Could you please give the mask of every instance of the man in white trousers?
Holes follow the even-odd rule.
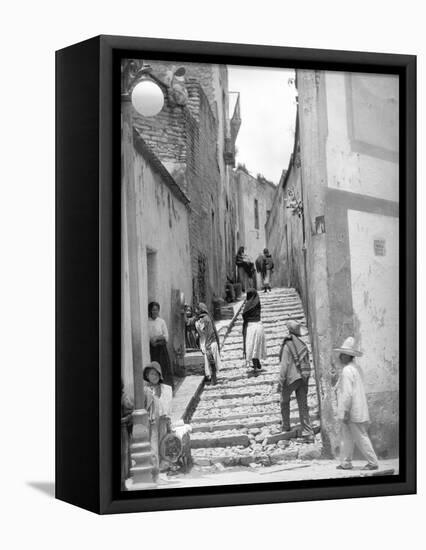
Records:
[[[353,468],[352,460],[355,444],[367,462],[362,470],[378,470],[378,460],[367,431],[368,424],[370,420],[366,395],[364,386],[362,369],[357,365],[355,358],[363,354],[355,348],[354,337],[348,337],[340,347],[333,350],[339,353],[339,359],[343,367],[337,385],[338,411],[338,417],[341,422],[341,430],[342,440],[340,462],[338,469],[348,470]]]

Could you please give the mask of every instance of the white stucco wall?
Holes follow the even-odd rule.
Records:
[[[238,203],[239,207],[239,239],[238,246],[244,246],[246,252],[254,261],[266,246],[266,237],[265,226],[267,218],[266,212],[271,210],[276,188],[266,183],[259,183],[257,179],[242,172],[237,173],[239,180],[238,189],[239,199]],[[255,229],[255,215],[254,202],[256,198],[258,202],[259,227]]]
[[[143,365],[150,360],[148,330],[148,303],[154,300],[159,302],[161,308],[160,315],[166,322],[169,329],[169,349],[171,350],[173,335],[171,331],[171,299],[172,289],[179,289],[184,293],[186,301],[191,302],[192,286],[187,207],[170,191],[161,176],[156,173],[142,155],[134,152],[134,175],[136,183],[137,203],[137,218],[141,263],[139,267],[141,292],[141,311],[145,312],[142,317],[142,345]],[[122,341],[125,347],[122,359],[122,370],[126,388],[132,390],[130,323],[130,302],[132,298],[129,294],[125,223],[123,225],[123,249],[124,269],[122,274],[123,330]],[[148,277],[147,252],[154,252],[156,257],[156,284],[148,292]],[[125,207],[122,211],[126,216]]]
[[[350,250],[352,294],[356,336],[365,355],[358,360],[364,371],[367,392],[378,392],[398,390],[399,355],[399,293],[398,264],[399,246],[398,238],[399,224],[398,218],[363,212],[348,210],[348,219]],[[374,255],[374,240],[385,240],[385,256]]]
[[[385,75],[358,75],[358,86],[370,87],[366,92],[371,102],[361,107],[354,106],[358,110],[354,112],[355,124],[363,125],[356,130],[363,139],[371,141],[371,147],[366,143],[364,153],[352,149],[349,117],[348,74],[341,72],[328,71],[324,73],[325,83],[328,133],[326,148],[328,185],[337,189],[398,202],[398,188],[399,166],[397,158],[387,159],[386,154],[392,155],[393,142],[398,133],[398,129],[395,125],[395,120],[398,120],[398,77]],[[383,147],[384,156],[378,154],[374,147]],[[371,114],[371,124],[369,124],[368,115],[369,109]],[[391,131],[393,139],[388,139]]]

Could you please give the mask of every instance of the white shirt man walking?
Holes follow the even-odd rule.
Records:
[[[353,337],[348,337],[340,347],[333,350],[339,353],[339,359],[343,367],[337,385],[338,411],[338,417],[341,422],[341,431],[342,439],[340,463],[338,469],[348,470],[353,468],[352,460],[355,444],[368,463],[361,469],[366,470],[378,470],[378,460],[367,432],[367,427],[370,420],[366,395],[364,386],[362,369],[356,364],[355,358],[363,355],[360,351],[355,349]]]

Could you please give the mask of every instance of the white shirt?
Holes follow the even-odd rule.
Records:
[[[359,366],[354,361],[343,367],[337,386],[338,408],[338,418],[343,420],[345,411],[349,411],[350,421],[355,422],[369,422],[369,414],[367,400],[363,380],[363,374]]]
[[[164,337],[166,342],[168,342],[168,331],[167,326],[165,322],[162,318],[158,317],[154,320],[151,318],[148,319],[148,328],[150,341],[156,337],[160,336]]]
[[[166,415],[170,417],[172,408],[172,389],[169,385],[161,384],[161,395],[159,399],[159,415],[161,416]]]

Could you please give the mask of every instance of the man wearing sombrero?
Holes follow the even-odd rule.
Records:
[[[366,470],[378,470],[378,460],[367,432],[367,427],[370,420],[366,395],[364,387],[362,371],[356,363],[355,357],[363,356],[361,352],[355,348],[355,342],[353,337],[347,337],[340,348],[333,349],[339,354],[339,359],[343,367],[337,385],[338,411],[338,417],[341,421],[341,428],[342,440],[340,462],[338,469],[348,470],[353,468],[352,461],[355,444],[368,463],[361,469]]]

